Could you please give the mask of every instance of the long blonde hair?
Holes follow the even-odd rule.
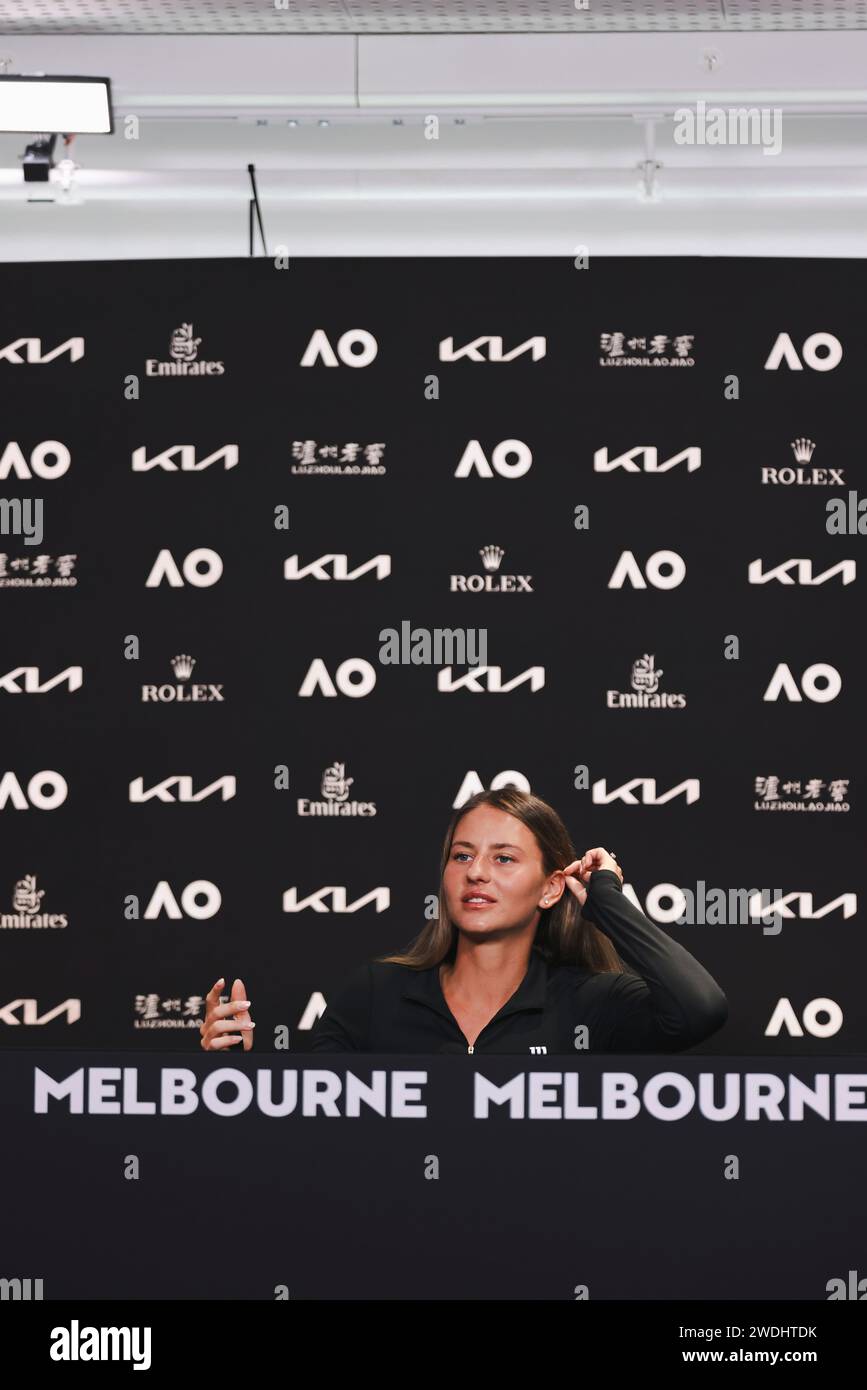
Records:
[[[478,806],[488,805],[514,816],[531,830],[541,851],[545,875],[549,875],[578,858],[570,837],[561,818],[551,806],[535,795],[509,785],[500,789],[479,792],[454,811],[447,827],[441,855],[437,917],[426,924],[403,952],[379,957],[380,961],[424,969],[455,959],[458,931],[448,914],[443,882],[445,870],[450,858],[453,837],[459,820]],[[622,973],[624,966],[613,944],[607,936],[583,917],[579,903],[567,886],[559,900],[549,908],[542,908],[534,944],[549,963],[577,965],[593,973]]]

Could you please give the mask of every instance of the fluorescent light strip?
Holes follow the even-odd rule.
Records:
[[[77,133],[110,134],[113,129],[111,111],[110,83],[108,78],[28,77],[0,75],[0,131],[24,133]]]

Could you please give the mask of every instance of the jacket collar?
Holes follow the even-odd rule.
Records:
[[[498,1019],[525,1010],[544,1010],[547,990],[548,966],[542,953],[534,946],[531,950],[528,969],[523,980],[515,992],[494,1017]],[[409,977],[402,992],[402,997],[415,1000],[432,1008],[446,1019],[455,1022],[454,1017],[446,1003],[440,983],[439,973],[440,965],[422,970],[409,969]]]

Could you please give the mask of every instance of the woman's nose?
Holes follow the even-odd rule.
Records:
[[[481,878],[487,880],[490,876],[490,871],[480,856],[474,860],[472,864],[467,866],[467,876],[474,881]]]

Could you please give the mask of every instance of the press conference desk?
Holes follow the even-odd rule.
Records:
[[[371,1054],[205,1053],[9,1050],[0,1054],[4,1210],[1,1278],[42,1278],[44,1299],[563,1299],[702,1299],[825,1300],[828,1282],[864,1265],[863,1188],[867,1142],[867,1057],[546,1056],[379,1056]],[[726,1073],[733,1089],[728,1119],[702,1113],[722,1104]]]

